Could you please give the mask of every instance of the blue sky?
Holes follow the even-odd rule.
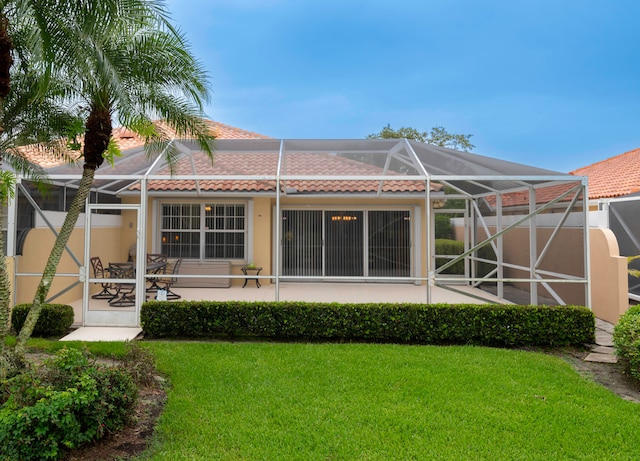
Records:
[[[439,125],[454,133],[473,134],[474,153],[566,172],[640,147],[640,9],[638,0],[421,0],[417,1],[339,0],[168,0],[174,22],[185,32],[194,52],[210,74],[213,97],[205,112],[213,120],[278,138],[363,138],[389,124],[394,128],[411,127],[424,131]]]

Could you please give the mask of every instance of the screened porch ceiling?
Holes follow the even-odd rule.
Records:
[[[194,141],[176,139],[171,142],[180,154],[172,172],[163,156],[149,157],[141,147],[124,151],[115,161],[113,168],[105,162],[96,172],[93,190],[116,195],[138,194],[144,180],[149,194],[187,192],[201,195],[224,192],[274,194],[279,190],[282,195],[304,194],[362,194],[380,196],[426,193],[426,184],[430,185],[429,193],[440,194],[441,184],[466,197],[493,195],[498,192],[513,192],[581,181],[577,177],[553,171],[403,139],[324,140],[232,139],[220,139],[213,142],[213,163]],[[76,188],[82,171],[82,164],[49,167],[46,172],[54,183]]]

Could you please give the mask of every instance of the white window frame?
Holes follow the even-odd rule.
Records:
[[[185,260],[198,261],[218,261],[247,262],[252,256],[253,245],[250,237],[253,226],[253,205],[252,200],[203,199],[199,200],[171,198],[172,199],[156,199],[153,209],[156,216],[154,220],[157,224],[154,228],[154,235],[152,236],[154,244],[154,252],[161,252],[162,247],[163,219],[163,206],[168,205],[198,205],[200,208],[200,228],[198,232],[200,236],[199,249],[199,258],[184,258]],[[205,205],[217,206],[216,205],[232,206],[243,205],[245,210],[244,221],[244,258],[205,258],[205,235],[212,230],[205,228]]]

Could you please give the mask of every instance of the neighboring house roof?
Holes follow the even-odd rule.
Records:
[[[257,133],[228,125],[211,120],[205,120],[210,127],[212,132],[217,139],[271,139],[270,137]],[[45,168],[49,168],[66,164],[67,162],[63,159],[52,156],[51,153],[37,146],[29,146],[21,148],[21,152],[32,162]],[[125,151],[143,147],[145,142],[143,138],[132,131],[121,127],[113,129],[112,137],[121,151]],[[70,150],[68,154],[72,157],[79,157],[80,152]]]
[[[610,198],[623,196],[635,193],[640,191],[640,148],[639,148],[575,170],[569,173],[572,175],[588,177],[588,191],[590,199]]]

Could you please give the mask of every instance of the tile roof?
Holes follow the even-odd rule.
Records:
[[[577,181],[574,183],[570,183],[552,184],[537,188],[535,192],[535,197],[536,205],[543,205],[555,199],[575,186],[579,183]],[[503,208],[529,206],[529,191],[527,190],[507,193],[502,195],[502,204]],[[560,201],[565,203],[571,200],[576,195],[572,193]],[[490,196],[487,200],[492,206],[496,206],[496,200],[494,196]]]
[[[257,133],[245,130],[211,120],[206,120],[206,122],[217,139],[271,139],[270,137]],[[27,146],[19,150],[32,162],[45,168],[49,168],[66,164],[67,163],[64,159],[55,157],[43,149],[36,146]],[[118,145],[121,151],[125,151],[138,148],[144,146],[144,139],[135,133],[122,127],[118,127],[113,129],[112,137]],[[75,158],[79,158],[80,152],[69,150],[69,155]]]
[[[575,170],[569,173],[573,175],[588,177],[588,190],[590,199],[609,198],[618,197],[634,193],[640,191],[640,148],[639,148]]]
[[[238,176],[275,175],[277,169],[278,153],[242,152],[215,152],[213,164],[203,153],[193,153],[193,160],[195,171],[204,178],[218,176]],[[347,158],[321,153],[296,153],[287,155],[285,160],[286,168],[285,174],[291,175],[295,174],[310,176],[316,175],[367,176],[382,175],[383,169]],[[357,181],[336,179],[337,180],[288,180],[282,185],[288,190],[300,193],[376,193],[381,182],[374,180],[361,180]],[[202,179],[197,182],[202,190],[213,191],[231,191],[256,192],[275,191],[275,181],[250,179],[244,180],[228,180]],[[195,182],[187,180],[149,180],[148,191],[186,191],[195,190]],[[424,192],[424,180],[402,181],[387,180],[383,183],[382,192]],[[179,163],[175,171],[177,175],[196,175],[190,163],[184,161]],[[166,167],[157,171],[160,175],[170,173]],[[139,190],[139,184],[132,187]]]

